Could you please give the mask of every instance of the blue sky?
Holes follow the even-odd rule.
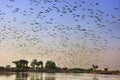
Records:
[[[63,67],[65,66],[78,67],[83,67],[88,68],[89,67],[93,64],[97,64],[101,66],[102,67],[106,67],[107,65],[114,69],[119,69],[120,65],[118,61],[119,60],[117,56],[120,55],[120,43],[119,45],[120,39],[120,1],[118,0],[55,0],[42,0],[1,0],[0,3],[0,46],[1,60],[4,60],[4,63],[0,61],[0,65],[12,64],[9,62],[11,61],[23,58],[30,60],[36,58],[40,60],[45,60],[43,61],[49,60],[58,61],[58,63],[57,64]],[[112,62],[117,66],[113,66],[108,62],[111,60],[107,59],[113,55]],[[4,59],[1,58],[4,57],[2,56],[7,57],[11,56],[10,60],[8,62]],[[83,66],[82,65],[78,65],[77,62],[83,64]],[[69,63],[72,59],[73,63]],[[63,65],[59,63],[67,63]],[[106,56],[108,57],[106,60]],[[76,57],[75,61],[74,57]],[[72,57],[69,59],[67,58]]]

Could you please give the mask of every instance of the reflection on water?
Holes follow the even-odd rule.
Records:
[[[28,74],[29,73],[23,72],[25,73],[21,72],[17,72],[19,73],[16,73],[16,79],[14,80],[27,80]]]
[[[55,80],[55,77],[46,77],[45,80]]]
[[[55,74],[49,74],[45,73],[47,74],[39,73],[32,73],[22,72],[18,72],[20,73],[16,73],[16,77],[15,80],[55,80]],[[46,77],[45,78],[45,76],[46,76]]]
[[[45,76],[45,80],[55,80],[55,73],[51,74],[45,74],[46,78]]]
[[[44,75],[41,73],[40,74],[36,73],[31,73],[30,78],[30,80],[43,80],[42,76]]]
[[[94,75],[93,80],[100,80],[95,76],[97,75]]]
[[[15,74],[8,72],[7,72],[0,72],[0,76],[10,77],[10,76]]]
[[[49,74],[45,73],[47,74],[39,73],[31,73],[30,76],[30,80],[55,80],[55,74],[51,74],[53,75]]]
[[[102,75],[98,74],[94,75],[95,74],[89,74],[75,73],[39,73],[35,72],[37,73],[33,72],[29,73],[25,72],[18,72],[20,73],[3,73],[5,74],[1,73],[0,76],[0,80],[120,80],[120,76],[118,75]],[[9,74],[9,76],[7,75]]]

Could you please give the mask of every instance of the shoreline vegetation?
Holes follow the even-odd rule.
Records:
[[[116,75],[120,75],[120,71],[118,70],[113,71],[109,71],[108,68],[104,68],[104,70],[97,70],[99,69],[96,69],[100,67],[97,65],[92,65],[91,68],[87,69],[77,68],[70,68],[64,67],[66,68],[61,68],[57,66],[56,66],[55,62],[51,61],[47,61],[45,64],[45,66],[43,66],[43,61],[37,61],[37,59],[33,59],[33,60],[30,64],[30,66],[28,66],[28,63],[30,63],[26,60],[22,59],[20,60],[11,62],[13,63],[17,66],[16,67],[12,67],[9,65],[8,65],[5,67],[0,66],[0,75],[2,74],[6,74],[10,72],[36,72],[51,73],[86,73],[101,74],[105,74]]]

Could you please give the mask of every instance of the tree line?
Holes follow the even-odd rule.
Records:
[[[80,73],[91,73],[106,74],[120,74],[120,71],[118,70],[113,71],[109,71],[109,69],[108,68],[104,68],[104,70],[97,69],[100,67],[98,65],[94,65],[94,64],[89,68],[88,69],[78,68],[66,68],[68,67],[61,68],[57,66],[56,67],[56,63],[52,61],[47,61],[44,63],[43,61],[39,61],[36,59],[34,59],[30,62],[27,60],[21,59],[17,61],[16,61],[11,62],[13,63],[17,66],[15,67],[10,67],[10,65],[7,65],[6,68],[2,67],[0,67],[0,72],[28,72],[26,71],[31,72],[33,71],[40,72],[54,73],[59,72],[63,72],[67,73],[65,72]],[[30,67],[28,64],[30,63]]]
[[[29,62],[30,61],[22,59],[20,60],[11,62],[14,63],[16,65],[15,70],[18,71],[27,71],[28,69],[31,70],[35,70],[33,71],[39,70],[45,68],[49,69],[47,68],[52,69],[57,69],[58,68],[55,63],[56,62],[51,61],[47,61],[45,64],[45,67],[43,61],[38,61],[37,59],[33,59],[31,63],[30,62],[30,66],[28,66]]]

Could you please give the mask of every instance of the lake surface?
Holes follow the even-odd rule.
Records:
[[[95,74],[97,75],[93,74],[89,74],[75,73],[37,73],[33,72],[29,73],[23,72],[25,73],[22,72],[18,72],[20,73],[6,73],[8,74],[4,73],[0,74],[0,80],[120,80],[120,75],[107,75]]]

